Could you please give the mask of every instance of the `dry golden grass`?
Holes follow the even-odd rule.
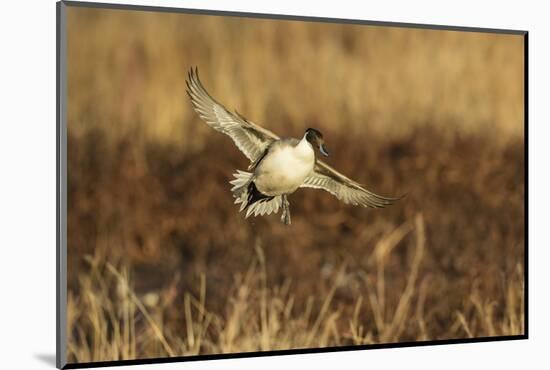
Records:
[[[231,109],[236,108],[248,118],[271,128],[299,135],[310,121],[332,131],[352,130],[358,134],[370,129],[386,135],[405,135],[418,126],[428,125],[475,133],[498,130],[500,134],[523,135],[523,40],[522,36],[303,22],[264,20],[229,17],[70,8],[69,13],[69,119],[73,133],[80,133],[91,127],[108,127],[110,136],[140,135],[143,139],[176,142],[182,150],[202,149],[210,130],[199,123],[195,113],[190,109],[184,86],[187,71],[192,66],[198,66],[207,88]]]
[[[358,344],[522,334],[524,330],[523,284],[524,252],[523,39],[519,36],[188,15],[68,8],[68,271],[69,289],[68,314],[69,362],[75,362]],[[206,88],[229,108],[278,133],[298,137],[309,126],[323,131],[331,154],[328,163],[383,195],[409,194],[404,200],[384,210],[369,210],[343,205],[326,192],[301,190],[290,198],[294,224],[285,228],[276,216],[245,220],[237,212],[227,184],[234,169],[245,169],[248,163],[228,139],[208,128],[191,109],[184,83],[188,68],[197,65]]]
[[[425,250],[425,227],[422,215],[417,215],[413,224],[406,223],[375,244],[372,257],[377,274],[376,283],[369,280],[365,271],[356,271],[367,294],[356,296],[352,315],[345,315],[334,299],[334,294],[353,279],[344,264],[331,277],[331,286],[326,296],[320,299],[309,296],[305,308],[297,310],[290,280],[272,287],[267,280],[265,255],[261,246],[256,246],[256,257],[244,273],[235,275],[235,280],[228,296],[224,312],[214,313],[207,309],[207,289],[204,276],[200,280],[199,296],[186,292],[178,296],[172,284],[157,295],[138,296],[132,288],[132,280],[126,267],[116,267],[95,257],[87,256],[91,272],[80,277],[82,295],[77,298],[71,294],[68,303],[68,331],[75,336],[69,344],[69,356],[77,362],[101,361],[107,359],[126,359],[288,349],[399,342],[406,326],[414,326],[418,334],[417,340],[431,339],[425,323],[433,318],[425,312],[426,283],[419,284],[418,277]],[[449,336],[479,337],[501,335],[517,335],[523,333],[523,275],[519,264],[517,273],[509,282],[504,317],[495,323],[494,303],[480,298],[478,292],[474,292],[465,306],[456,312],[456,318],[448,323]],[[405,273],[407,280],[403,290],[391,293],[398,296],[397,304],[387,304],[384,267],[392,251],[405,236],[411,232],[415,234],[412,260]],[[167,312],[175,308],[184,319],[184,327],[174,327],[165,322]],[[366,325],[365,316],[374,317],[374,325]]]

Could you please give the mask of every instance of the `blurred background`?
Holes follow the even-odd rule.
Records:
[[[524,36],[404,28],[68,7],[68,312],[69,362],[77,362],[216,353],[523,334],[524,295]],[[282,136],[301,137],[308,126],[322,130],[331,155],[326,162],[380,195],[409,195],[389,208],[373,210],[345,205],[328,193],[304,188],[291,196],[292,226],[281,225],[278,215],[245,220],[233,203],[228,182],[235,169],[246,169],[248,163],[229,138],[209,128],[193,110],[185,91],[185,78],[190,67],[197,66],[206,89],[222,104]]]

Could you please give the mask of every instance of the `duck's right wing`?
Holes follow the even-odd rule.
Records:
[[[327,191],[335,196],[340,200],[347,204],[360,205],[365,207],[382,208],[392,204],[397,201],[403,198],[401,197],[396,198],[380,196],[366,189],[361,185],[345,176],[324,162],[317,160],[312,174],[307,177],[301,187],[320,189]]]
[[[255,162],[261,157],[272,142],[280,138],[272,132],[257,125],[249,121],[236,112],[232,113],[210,96],[201,83],[197,68],[189,70],[187,83],[187,92],[195,110],[204,121],[211,127],[227,135],[234,141],[236,145],[246,156],[251,162]]]

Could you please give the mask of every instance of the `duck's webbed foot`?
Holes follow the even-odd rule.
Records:
[[[286,225],[290,225],[291,223],[290,209],[289,206],[290,205],[287,199],[287,195],[283,195],[282,198],[283,201],[282,208],[281,222],[282,222]]]

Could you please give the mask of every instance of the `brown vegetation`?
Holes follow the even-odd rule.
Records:
[[[517,36],[168,14],[69,8],[68,187],[69,360],[73,362],[340,345],[523,334],[524,204],[523,85],[523,39]],[[244,220],[233,203],[228,182],[234,169],[244,169],[248,164],[229,139],[207,127],[192,110],[185,93],[185,74],[191,65],[198,65],[206,88],[225,105],[277,133],[299,136],[307,126],[322,130],[332,155],[327,162],[382,195],[409,194],[390,209],[374,210],[343,205],[326,192],[303,189],[290,197],[294,223],[287,227],[275,216]]]

